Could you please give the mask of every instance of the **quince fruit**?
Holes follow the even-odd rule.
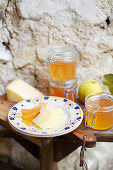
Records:
[[[85,97],[89,95],[90,94],[98,92],[102,92],[102,88],[98,82],[94,79],[88,79],[83,82],[81,84],[79,88],[78,94],[79,98],[79,100],[83,103],[85,103]]]

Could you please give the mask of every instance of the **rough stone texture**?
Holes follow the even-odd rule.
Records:
[[[19,77],[32,85],[40,90],[46,94],[48,93],[48,78],[47,65],[45,61],[47,54],[48,49],[54,46],[59,45],[77,45],[79,53],[78,65],[77,74],[78,81],[78,85],[84,80],[90,78],[94,78],[101,82],[101,78],[104,74],[109,73],[113,73],[112,65],[113,61],[113,0],[75,0],[66,0],[64,1],[56,0],[0,0],[0,67],[0,94],[6,93],[6,87],[8,83],[17,77]],[[15,156],[14,151],[12,156]],[[109,150],[112,145],[111,143]]]
[[[35,158],[28,152],[19,144],[14,140],[12,139],[0,139],[0,161],[1,161],[12,164],[16,167],[19,167],[25,170],[38,170],[39,168],[39,161]]]
[[[11,152],[12,156],[12,164],[14,164],[14,165],[19,167],[19,165],[22,169],[29,170],[33,170],[31,169],[36,170],[40,169],[39,168],[39,161],[29,153],[19,144],[13,140],[11,141],[13,145],[12,148],[12,154]],[[18,147],[18,151],[17,149]]]
[[[113,5],[113,1],[105,0],[106,1],[88,0],[81,0],[77,1],[71,0],[66,0],[65,2],[58,0],[51,1],[45,0],[34,0],[32,3],[32,0],[17,0],[5,1],[1,0],[0,3],[0,45],[1,49],[0,56],[0,63],[8,65],[6,68],[8,68],[10,63],[12,70],[11,72],[16,75],[12,77],[12,79],[18,76],[38,88],[46,94],[47,94],[47,66],[44,61],[47,54],[48,49],[56,45],[77,45],[80,55],[78,62],[78,72],[77,76],[79,80],[79,82],[83,81],[86,77],[100,79],[103,74],[112,72],[112,67],[110,67],[113,60],[113,28],[112,30],[113,22],[113,14],[112,9]],[[5,83],[4,82],[0,84],[1,86],[0,94],[5,93],[4,88],[11,79],[6,78]],[[4,73],[7,70],[3,70]]]

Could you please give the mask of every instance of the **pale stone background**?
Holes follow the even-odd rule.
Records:
[[[47,54],[48,49],[54,46],[59,45],[77,45],[79,52],[78,67],[77,74],[78,82],[78,86],[84,80],[90,78],[94,78],[101,82],[102,75],[109,73],[113,73],[113,4],[113,0],[53,0],[0,0],[0,94],[6,93],[6,87],[8,83],[17,77],[21,78],[46,94],[48,90],[48,81],[47,66],[44,61]],[[18,154],[16,152],[17,144],[13,141],[8,141],[12,147],[6,147],[6,153],[12,157],[13,163],[20,165],[21,167],[28,168],[33,167],[29,162],[30,156],[22,147],[18,146],[20,148]],[[70,160],[66,157],[66,161],[59,163],[59,170],[65,170],[73,168],[71,161],[75,159],[72,153]],[[100,148],[103,147],[103,151],[105,148],[106,156],[109,151],[110,155],[113,148],[113,144],[105,145],[107,144],[99,144]],[[113,154],[109,158],[109,164],[107,164],[98,170],[104,169],[112,170],[113,166],[111,167],[113,160]],[[32,163],[34,166],[34,170],[38,165],[35,159],[31,158],[33,159]],[[0,147],[2,148],[2,144],[7,146],[1,139]],[[21,160],[20,155],[23,155]],[[25,167],[23,164],[25,161]]]

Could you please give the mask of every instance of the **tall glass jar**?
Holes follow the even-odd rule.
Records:
[[[76,93],[77,85],[77,81],[76,79],[74,80],[69,83],[60,82],[56,82],[51,80],[49,82],[49,94],[50,96],[54,96],[61,97],[69,99],[73,101],[76,101]]]
[[[77,47],[75,46],[57,46],[59,47],[52,48],[48,53],[49,72],[50,78],[51,79],[55,81],[58,81],[63,82],[73,80],[76,76],[77,59]]]

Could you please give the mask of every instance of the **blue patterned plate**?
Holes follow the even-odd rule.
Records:
[[[30,136],[39,137],[50,137],[63,135],[68,133],[72,131],[78,127],[81,123],[83,118],[83,112],[79,105],[74,102],[73,101],[58,97],[49,96],[45,96],[45,97],[24,100],[18,103],[11,108],[8,115],[8,120],[11,126],[16,130],[22,133]],[[65,122],[60,126],[54,129],[40,129],[34,125],[30,127],[26,125],[22,122],[21,116],[22,114],[21,109],[25,108],[31,108],[37,105],[40,102],[47,102],[47,107],[52,109],[55,108],[61,108],[63,111],[63,116],[65,120]]]

